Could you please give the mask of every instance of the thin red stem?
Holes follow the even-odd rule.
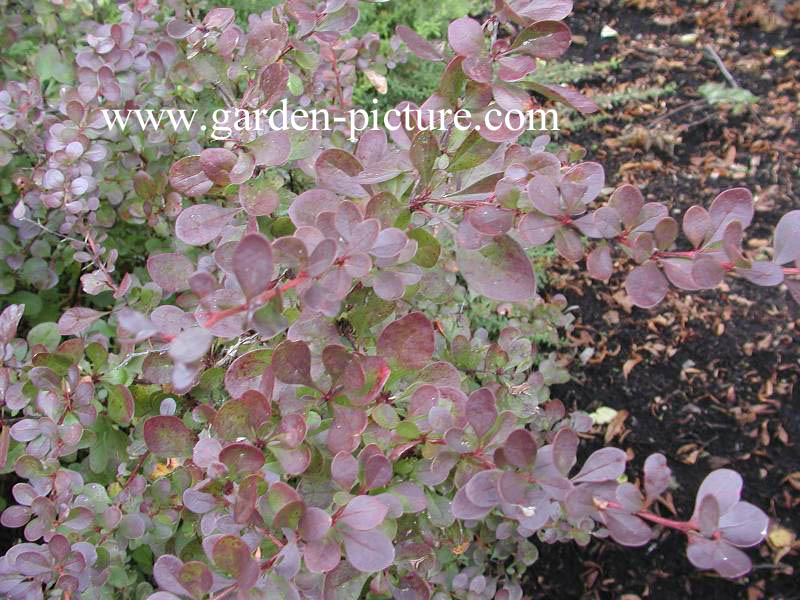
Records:
[[[305,272],[301,272],[298,276],[279,287],[266,290],[259,295],[255,297],[256,303],[263,304],[269,301],[279,293],[283,293],[308,280],[308,276]],[[203,327],[209,328],[226,318],[246,311],[249,307],[249,302],[244,304],[211,314],[210,318],[203,324]]]
[[[633,513],[643,519],[669,528],[678,530],[687,533],[698,529],[691,521],[681,521],[665,518],[645,510]],[[624,510],[622,506],[615,502],[595,499],[595,503],[599,510],[609,509]]]

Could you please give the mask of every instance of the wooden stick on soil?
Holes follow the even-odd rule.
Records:
[[[730,85],[735,88],[740,88],[739,84],[727,68],[714,48],[711,44],[706,44],[705,49],[708,54],[714,61]]]

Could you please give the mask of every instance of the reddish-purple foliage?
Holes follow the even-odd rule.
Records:
[[[0,313],[0,398],[9,417],[0,434],[0,461],[22,478],[0,520],[4,527],[24,527],[24,540],[0,559],[0,594],[10,598],[95,596],[136,584],[138,595],[153,600],[242,598],[356,600],[366,588],[376,596],[428,600],[440,592],[457,598],[511,600],[523,597],[517,574],[537,558],[532,536],[546,543],[609,536],[623,545],[640,546],[652,540],[654,525],[685,533],[691,563],[734,579],[751,569],[743,548],[759,544],[767,534],[767,515],[739,498],[743,481],[733,470],[714,470],[701,485],[692,517],[685,521],[662,518],[654,504],[672,483],[666,458],[657,454],[646,459],[641,489],[623,478],[627,457],[621,449],[603,448],[579,461],[579,438],[593,423],[583,412],[569,413],[548,391],[567,376],[552,356],[535,357],[538,342],[571,324],[564,297],[541,298],[527,250],[551,242],[563,258],[585,262],[590,277],[607,281],[618,262],[627,272],[625,288],[636,307],[656,307],[672,289],[712,289],[731,275],[770,287],[784,283],[799,298],[800,210],[782,216],[770,252],[744,253],[741,243],[754,215],[752,196],[743,188],[724,191],[707,207],[692,206],[678,222],[661,203],[646,203],[640,189],[626,184],[606,198],[603,167],[553,145],[545,135],[522,144],[523,130],[503,118],[554,101],[591,114],[596,104],[575,90],[536,82],[536,59],[555,59],[569,48],[571,1],[501,1],[484,23],[465,16],[448,27],[449,48],[437,47],[406,27],[398,27],[393,52],[404,45],[419,58],[447,63],[440,85],[422,109],[472,108],[470,131],[432,130],[424,116],[347,141],[348,122],[333,132],[234,131],[229,140],[204,146],[196,125],[182,133],[107,130],[99,108],[176,105],[203,92],[232,107],[267,110],[285,100],[347,114],[358,72],[379,83],[380,39],[344,37],[360,15],[356,0],[290,0],[239,27],[230,8],[172,14],[149,1],[122,6],[119,24],[91,24],[72,65],[55,50],[54,68],[76,72],[56,97],[43,98],[41,81],[7,82],[0,92],[0,123],[36,155],[11,220],[19,246],[31,249],[6,258],[38,290],[56,286],[57,272],[40,256],[59,235],[73,260],[92,266],[80,277],[86,294],[113,293],[113,311],[70,306],[58,320],[16,337],[25,307],[11,304]],[[170,234],[170,245],[150,254],[137,272],[117,277],[117,250],[105,243],[117,218]],[[494,340],[452,307],[478,296],[523,307],[531,319],[510,321]],[[284,185],[284,174],[301,171],[316,183],[298,194]],[[150,558],[156,591],[141,574],[124,575]],[[493,546],[491,557],[471,542],[475,535]]]

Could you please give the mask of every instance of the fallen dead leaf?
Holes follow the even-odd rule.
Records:
[[[625,422],[629,415],[628,410],[619,410],[607,427],[604,438],[606,444],[609,444],[615,437],[619,436],[621,442],[625,428]]]
[[[771,528],[767,536],[767,542],[769,546],[773,551],[773,561],[777,564],[784,556],[790,552],[797,543],[797,536],[794,532],[778,524],[774,524]]]
[[[642,357],[636,356],[627,360],[626,360],[623,366],[623,377],[627,380],[630,373],[636,365],[643,361]]]
[[[781,483],[787,483],[796,490],[800,492],[800,471],[797,471],[790,474],[783,479]]]

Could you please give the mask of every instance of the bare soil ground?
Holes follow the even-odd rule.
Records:
[[[585,452],[608,441],[626,450],[639,474],[644,460],[652,451],[666,454],[680,487],[671,493],[671,506],[660,506],[662,514],[691,515],[696,490],[703,477],[713,468],[730,467],[743,474],[745,499],[764,508],[773,520],[772,543],[749,552],[756,569],[735,583],[693,568],[685,557],[685,540],[673,532],[663,531],[644,549],[628,549],[597,539],[584,549],[568,543],[541,548],[541,558],[530,570],[526,593],[531,599],[609,598],[790,600],[800,598],[800,546],[795,535],[800,529],[800,339],[800,309],[783,290],[764,289],[739,281],[709,293],[672,293],[660,307],[649,312],[626,305],[619,277],[605,284],[583,278],[579,267],[560,261],[550,283],[578,307],[579,325],[571,340],[576,348],[592,347],[596,351],[586,365],[572,365],[575,381],[552,390],[568,406],[592,411],[603,405],[620,411],[617,421],[596,431]],[[664,99],[624,104],[603,121],[566,138],[588,148],[587,158],[605,165],[608,186],[632,183],[642,186],[647,199],[670,203],[676,215],[695,203],[708,206],[717,193],[729,187],[750,187],[758,201],[749,250],[757,254],[782,214],[800,207],[800,141],[797,130],[800,51],[799,3],[789,4],[781,15],[762,2],[686,2],[641,0],[604,2],[579,1],[568,23],[580,38],[567,57],[587,63],[623,57],[619,70],[587,83],[587,88],[607,94],[674,83],[678,88]],[[705,44],[711,44],[738,85],[758,96],[758,104],[736,116],[729,107],[708,105],[697,89],[705,82],[727,83],[720,67],[704,53]],[[620,35],[604,39],[599,36],[604,24]]]

